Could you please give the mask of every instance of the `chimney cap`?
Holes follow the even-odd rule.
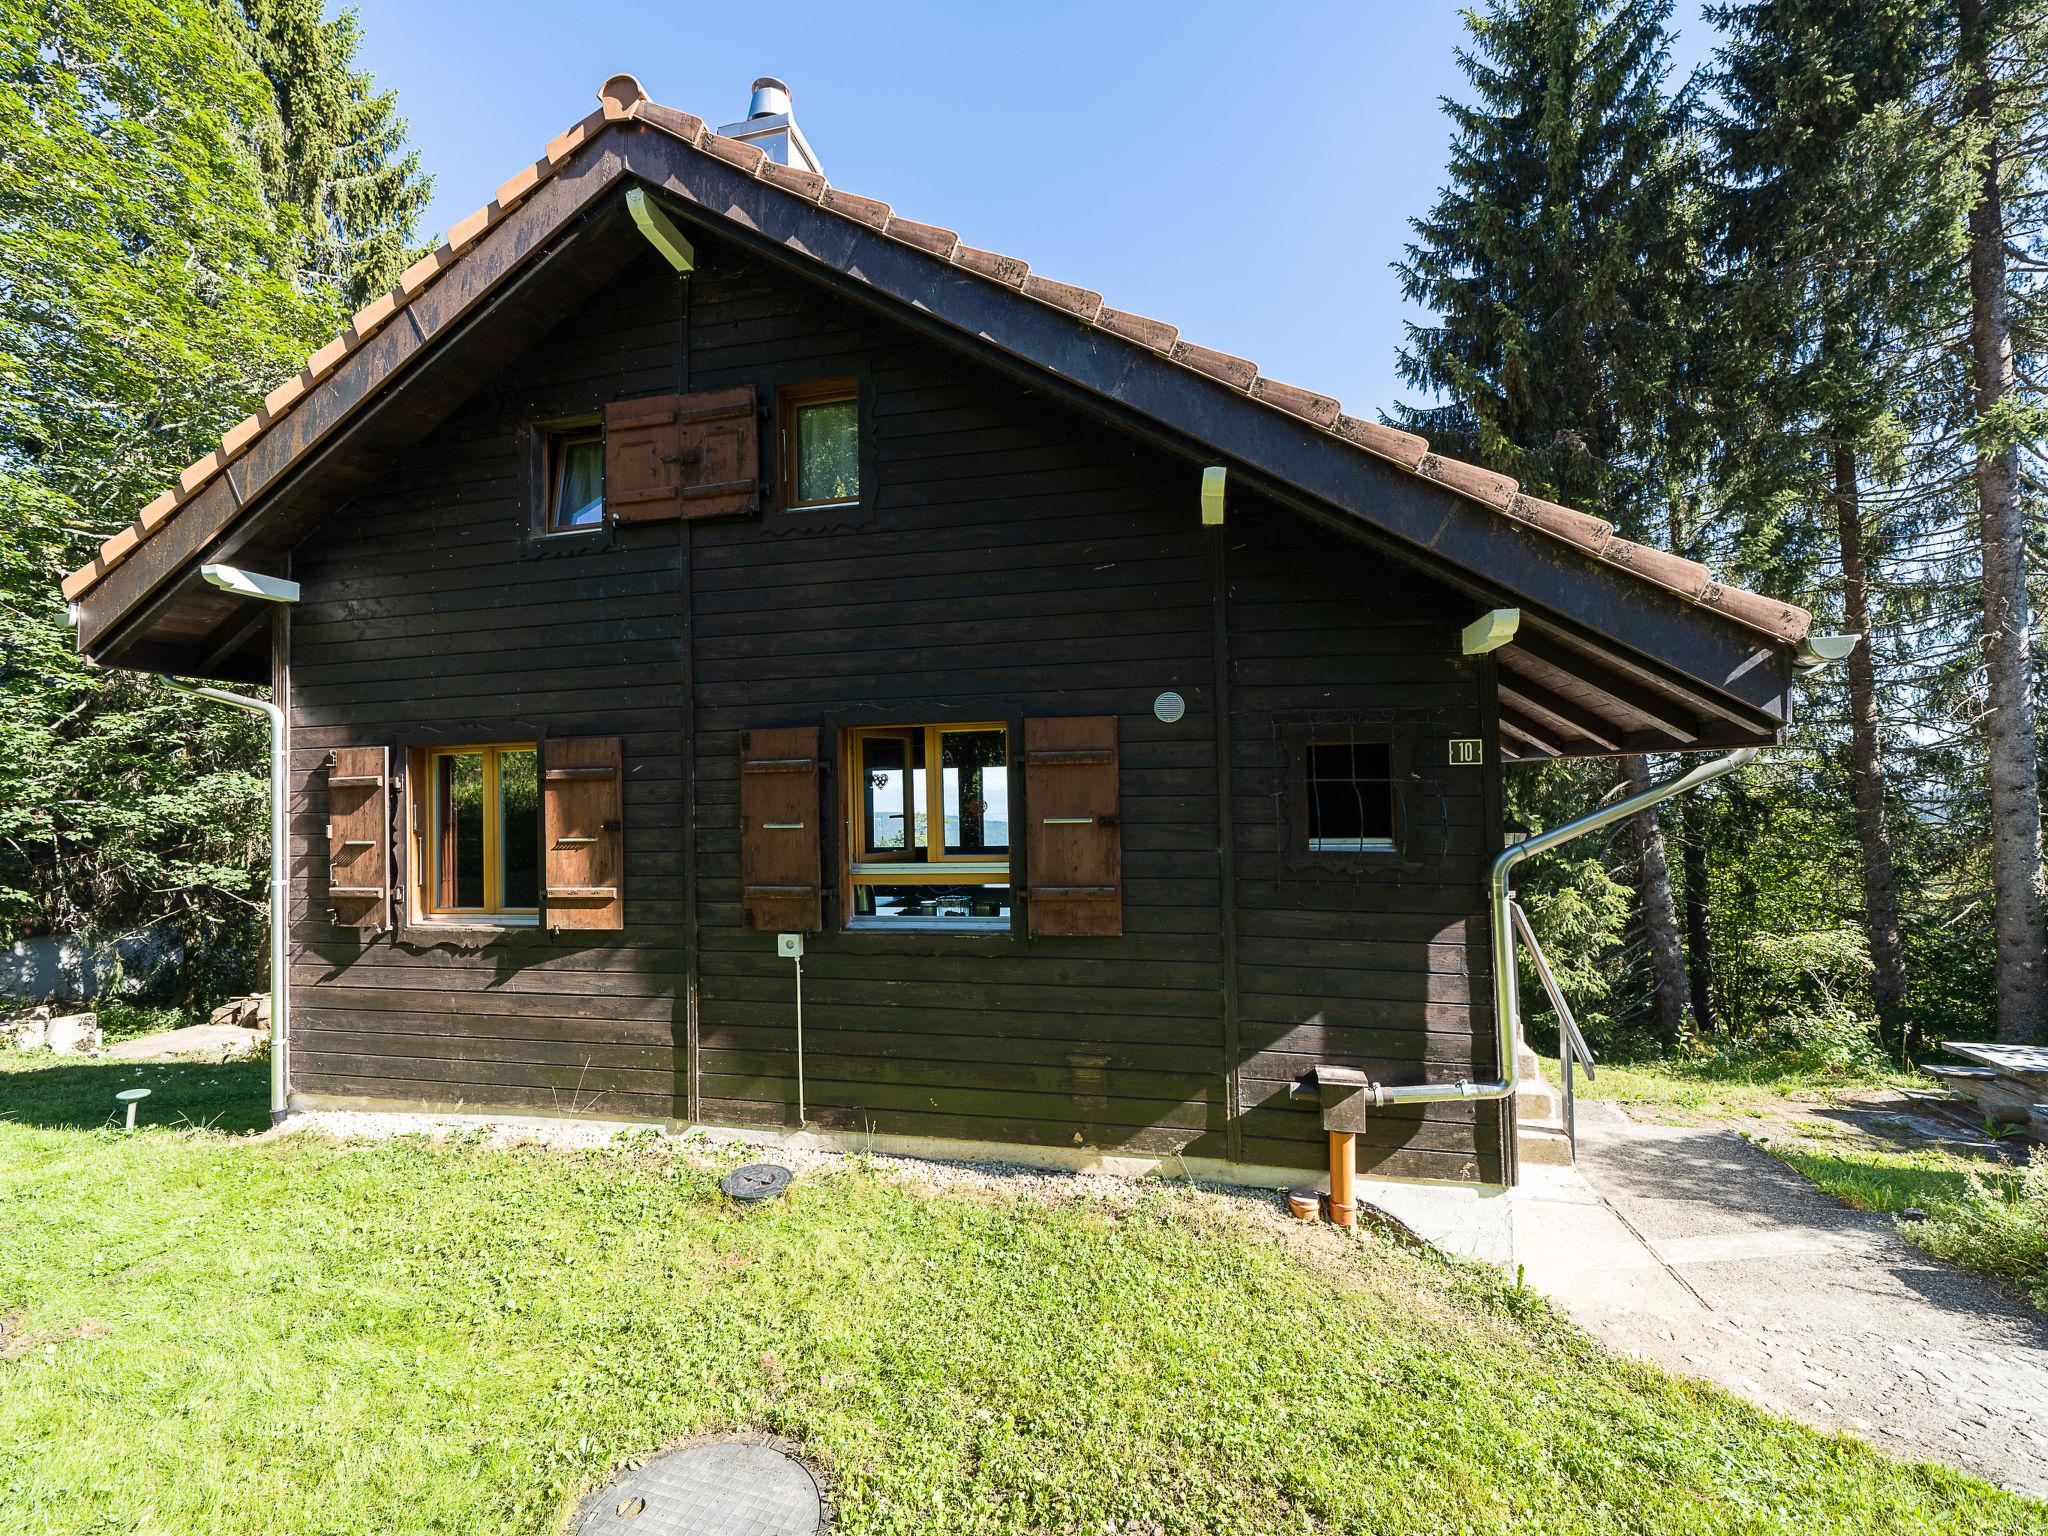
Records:
[[[786,83],[776,77],[764,76],[754,80],[748,111],[749,120],[766,116],[788,115],[792,109],[792,95]]]

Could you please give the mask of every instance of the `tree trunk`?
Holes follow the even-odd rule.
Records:
[[[1881,1026],[1887,1039],[1900,1040],[1906,982],[1899,904],[1890,835],[1885,817],[1882,754],[1862,531],[1857,459],[1854,450],[1838,440],[1831,450],[1844,594],[1844,616],[1847,629],[1863,638],[1847,660],[1854,804],[1861,857],[1867,940],[1873,969],[1872,990]]]
[[[1989,711],[1987,761],[1996,944],[1997,1036],[2002,1042],[2025,1043],[2041,1038],[2044,1015],[2044,949],[2041,836],[2035,713],[2031,674],[2031,630],[2017,449],[1979,445],[1975,468],[1981,542],[1983,637]],[[1981,188],[1968,220],[1974,415],[1979,424],[1996,414],[2013,392],[2015,380],[1994,93],[1986,56],[1982,0],[1960,0],[1962,67],[1971,73],[1963,104],[1968,117],[1992,135],[1983,155]]]
[[[1690,1005],[1695,1027],[1706,1035],[1718,1031],[1708,894],[1708,875],[1702,803],[1696,794],[1682,796],[1678,803],[1681,828],[1686,962]]]
[[[1655,1021],[1658,1037],[1669,1046],[1678,1044],[1684,1033],[1688,1002],[1688,985],[1664,837],[1654,808],[1632,817],[1638,851],[1640,907],[1653,964]],[[1622,760],[1631,794],[1650,788],[1647,758],[1631,754]]]

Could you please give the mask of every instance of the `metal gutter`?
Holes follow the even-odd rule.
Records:
[[[288,922],[289,831],[287,815],[287,759],[285,711],[279,704],[168,676],[164,680],[177,690],[267,716],[270,726],[271,837],[270,929],[271,1004],[270,1013],[270,1114],[273,1125],[285,1118],[287,1096]]]

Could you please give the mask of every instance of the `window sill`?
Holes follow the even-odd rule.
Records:
[[[866,935],[914,934],[926,936],[987,937],[1011,937],[1013,930],[1011,919],[1004,918],[978,923],[933,921],[929,920],[901,921],[854,919],[844,925],[843,931],[849,934]]]

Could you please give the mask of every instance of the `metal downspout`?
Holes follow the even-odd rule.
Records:
[[[271,847],[270,930],[271,1005],[270,1010],[270,1114],[273,1125],[285,1118],[287,1093],[288,923],[289,831],[287,815],[287,763],[285,711],[278,704],[167,676],[164,681],[181,691],[267,716],[270,726]]]
[[[1517,1052],[1520,1030],[1512,919],[1510,911],[1512,871],[1523,861],[1590,832],[1606,827],[1741,768],[1757,756],[1761,749],[1751,746],[1701,765],[1669,781],[1559,825],[1506,848],[1493,861],[1489,883],[1494,1000],[1498,1043],[1498,1077],[1486,1083],[1466,1079],[1450,1084],[1390,1086],[1374,1082],[1363,1090],[1375,1106],[1469,1100],[1496,1100],[1511,1097],[1518,1087]]]

